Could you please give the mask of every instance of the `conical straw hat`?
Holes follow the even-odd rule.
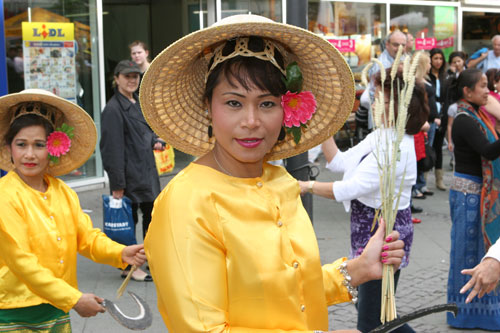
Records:
[[[298,144],[294,143],[292,135],[287,135],[285,139],[277,143],[266,158],[270,160],[282,159],[302,153],[326,140],[342,127],[352,110],[355,94],[354,80],[351,70],[342,56],[334,46],[325,39],[306,30],[290,25],[278,23],[258,15],[236,15],[223,19],[216,25],[190,34],[180,39],[168,47],[155,58],[143,78],[140,90],[140,101],[145,118],[156,133],[175,148],[195,156],[203,155],[213,148],[213,140],[209,140],[207,128],[210,124],[203,98],[205,86],[205,76],[208,70],[208,63],[216,46],[235,37],[258,36],[277,42],[285,52],[285,65],[296,60],[304,76],[303,91],[312,91],[317,101],[317,110],[302,132],[302,138]]]
[[[62,116],[57,117],[56,127],[61,126],[63,122],[74,128],[74,136],[71,140],[71,147],[68,153],[60,157],[57,164],[50,163],[48,173],[54,176],[58,176],[66,174],[78,168],[86,162],[91,156],[95,149],[97,141],[97,133],[95,125],[91,117],[80,107],[73,103],[55,95],[48,91],[40,89],[29,89],[16,93],[11,94],[0,97],[0,139],[2,143],[0,151],[0,168],[9,172],[14,166],[11,161],[11,155],[4,141],[4,137],[8,130],[16,105],[25,102],[41,102],[53,107],[60,111]]]

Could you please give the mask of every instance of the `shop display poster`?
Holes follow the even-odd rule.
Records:
[[[34,88],[47,90],[76,104],[76,80],[75,59],[76,47],[74,39],[74,23],[47,22],[22,22],[23,48],[25,90]]]

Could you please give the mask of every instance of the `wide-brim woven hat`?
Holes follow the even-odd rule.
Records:
[[[79,106],[71,102],[42,89],[28,89],[21,92],[7,95],[0,98],[0,140],[3,142],[0,150],[0,168],[9,172],[14,166],[11,161],[11,155],[4,140],[5,135],[9,129],[15,106],[24,102],[41,102],[59,110],[62,116],[57,117],[55,126],[58,127],[65,123],[74,128],[73,132],[74,136],[71,140],[71,147],[68,153],[60,157],[57,164],[49,164],[48,173],[54,176],[58,176],[66,174],[78,168],[86,162],[91,156],[95,149],[97,141],[97,131],[94,123],[91,117]]]
[[[207,114],[204,100],[205,76],[208,70],[208,64],[215,48],[223,42],[237,37],[258,36],[274,41],[284,50],[285,66],[293,61],[297,61],[304,78],[302,91],[312,91],[317,101],[317,108],[312,118],[302,130],[302,138],[296,145],[291,134],[287,134],[286,138],[276,144],[266,158],[272,160],[290,157],[301,153],[325,141],[342,127],[352,110],[355,94],[354,80],[351,70],[338,50],[327,40],[304,29],[289,25],[278,23],[258,15],[236,15],[224,19],[213,26],[190,34],[180,39],[165,49],[153,60],[142,81],[140,91],[141,106],[145,117],[153,130],[163,139],[177,149],[195,156],[203,155],[212,149],[214,142],[209,138],[207,129],[211,122]]]

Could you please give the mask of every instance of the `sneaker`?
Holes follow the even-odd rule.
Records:
[[[422,220],[418,218],[412,218],[412,223],[414,224],[418,224],[422,222]]]

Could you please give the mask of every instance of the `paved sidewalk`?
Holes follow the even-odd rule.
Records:
[[[397,293],[397,309],[399,314],[404,314],[432,305],[446,303],[446,289],[449,260],[449,250],[450,244],[449,235],[451,224],[449,216],[448,191],[444,192],[435,190],[433,176],[429,175],[429,188],[435,191],[433,196],[425,200],[415,200],[415,205],[424,207],[424,213],[417,215],[423,222],[415,226],[415,233],[410,265],[402,271]],[[317,235],[323,263],[331,262],[337,258],[348,254],[350,239],[349,215],[345,213],[342,205],[327,199],[314,197],[314,225]],[[119,271],[112,267],[96,264],[84,258],[79,258],[78,277],[81,291],[91,292],[114,301],[116,292],[122,281]],[[85,319],[78,316],[75,312],[71,311],[73,329],[74,333],[111,332],[128,332],[107,314],[101,314],[93,318]],[[147,332],[167,332],[156,306],[157,299],[154,284],[131,281],[127,289],[135,292],[147,301],[153,312],[153,325]],[[330,329],[351,329],[356,327],[356,310],[352,304],[343,304],[330,307],[329,312]],[[102,204],[101,195],[109,193],[109,188],[78,193],[83,208],[92,210],[90,214],[95,226],[102,227]],[[412,327],[418,332],[462,332],[447,327],[444,312],[411,322]],[[132,315],[136,309],[132,306],[131,299],[125,294],[117,303]],[[323,168],[324,163],[322,159],[321,173],[318,180],[329,181],[339,178]],[[451,176],[448,165],[449,160],[445,157],[445,183],[450,184]],[[185,156],[178,155],[176,171],[187,163]],[[162,186],[167,183],[170,177],[162,177]],[[477,330],[467,330],[467,332],[485,332]],[[137,234],[141,235],[142,231],[138,230]]]

